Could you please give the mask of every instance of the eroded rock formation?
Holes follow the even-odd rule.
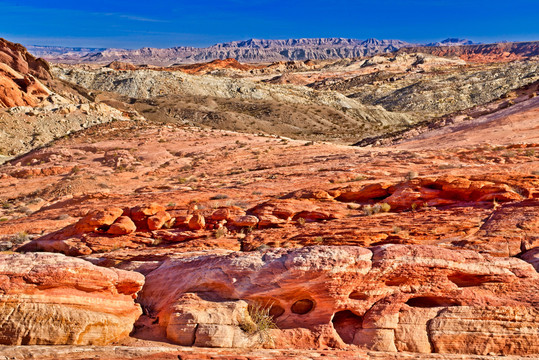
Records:
[[[360,345],[374,350],[474,354],[488,355],[533,354],[538,352],[539,336],[535,323],[539,320],[538,301],[535,295],[539,289],[539,276],[530,264],[515,258],[495,258],[469,251],[456,251],[427,246],[384,245],[367,249],[358,247],[310,247],[294,250],[281,249],[224,255],[188,256],[168,260],[146,276],[146,285],[139,300],[166,330],[168,339],[186,345],[229,347],[234,333],[241,334],[242,309],[246,302],[268,306],[280,330],[271,330],[276,342],[280,347],[342,347],[348,344]],[[198,309],[207,309],[204,317]]]
[[[133,329],[133,324],[141,313],[140,305],[133,303],[137,293],[143,286],[144,277],[137,273],[99,267],[80,259],[70,258],[60,254],[36,253],[32,254],[0,254],[0,343],[6,345],[29,345],[36,344],[59,345],[106,345],[127,337]]]

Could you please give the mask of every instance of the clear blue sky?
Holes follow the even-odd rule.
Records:
[[[0,0],[0,37],[25,44],[137,48],[141,47],[206,46],[221,42],[254,38],[276,39],[310,37],[331,37],[397,39],[413,42],[423,42],[439,40],[449,37],[461,37],[483,42],[506,40],[514,41],[539,40],[539,0],[358,0],[354,1],[334,0],[279,0],[193,0],[189,1],[155,0]]]

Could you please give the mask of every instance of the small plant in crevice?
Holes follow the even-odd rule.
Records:
[[[316,237],[313,240],[314,243],[318,244],[322,244],[324,242],[324,238],[320,236]]]
[[[226,231],[224,227],[220,227],[222,228],[218,228],[213,234],[214,238],[218,239],[226,235]]]
[[[262,304],[250,304],[247,308],[244,320],[240,322],[239,326],[241,330],[252,336],[257,335],[259,336],[259,345],[274,346],[275,341],[271,333],[271,329],[277,329],[274,319],[270,312],[272,304],[260,305]]]
[[[414,171],[409,171],[405,176],[405,180],[409,181],[418,177],[418,173]]]

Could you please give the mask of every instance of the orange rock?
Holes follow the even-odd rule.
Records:
[[[28,74],[32,75],[40,79],[47,80],[52,79],[52,76],[50,72],[50,67],[48,63],[42,59],[37,59],[27,51],[25,47],[19,44],[13,43],[1,38],[0,39],[0,63],[6,64],[13,69],[18,72],[25,75]]]
[[[108,234],[117,235],[124,235],[132,233],[136,231],[136,226],[132,220],[129,217],[125,216],[121,216],[112,224],[107,232]]]
[[[159,211],[154,215],[148,218],[148,226],[149,230],[154,230],[161,229],[165,224],[166,223],[171,220],[171,216],[168,212],[164,211]]]
[[[391,184],[387,183],[375,183],[360,187],[354,186],[349,186],[345,188],[334,189],[339,191],[334,194],[338,201],[348,202],[364,202],[376,198],[382,198],[387,196],[390,194],[390,190]]]
[[[279,329],[271,333],[279,347],[315,347],[324,344],[341,347],[350,344],[378,351],[393,352],[399,351],[416,352],[516,355],[535,354],[539,352],[539,334],[534,330],[539,316],[535,294],[539,286],[539,276],[530,264],[515,258],[494,258],[471,251],[445,249],[434,246],[408,245],[384,245],[371,248],[318,246],[299,249],[273,249],[261,251],[201,255],[197,252],[191,258],[186,254],[149,273],[139,301],[152,305],[169,340],[189,346],[196,338],[199,346],[228,347],[232,336],[240,325],[229,320],[242,301],[269,306]],[[311,335],[297,337],[290,336],[291,331],[301,329]],[[247,341],[233,345],[238,347],[249,346]],[[199,337],[198,329],[215,329],[201,332]],[[209,310],[214,316],[204,316]]]
[[[0,287],[3,295],[0,299],[1,324],[0,329],[0,343],[7,345],[33,345],[37,344],[58,345],[107,345],[127,337],[132,330],[135,321],[142,312],[140,306],[133,301],[144,282],[144,277],[138,273],[96,266],[86,261],[58,254],[42,253],[29,253],[27,254],[0,254]]]
[[[229,209],[227,208],[219,208],[212,213],[211,218],[212,220],[217,221],[225,220],[229,218],[230,214]]]
[[[259,221],[259,219],[255,216],[250,215],[246,215],[244,216],[237,217],[231,220],[232,225],[240,227],[253,227],[257,225]]]
[[[147,217],[154,215],[162,211],[166,211],[165,207],[156,203],[152,203],[148,205],[136,206],[131,209],[130,216],[135,222],[140,221],[145,221]]]
[[[111,225],[123,214],[123,210],[119,208],[115,207],[109,207],[103,210],[95,210],[91,211],[85,216],[81,219],[78,222],[75,226],[76,231],[79,233],[83,233],[99,231],[105,232],[108,231],[110,225]]]
[[[204,216],[199,214],[194,214],[189,220],[188,225],[190,230],[199,230],[204,229],[206,224]]]

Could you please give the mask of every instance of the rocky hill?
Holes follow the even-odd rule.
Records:
[[[335,91],[318,91],[303,86],[256,83],[247,79],[234,79],[223,77],[190,75],[180,71],[160,71],[144,69],[132,71],[115,71],[109,68],[103,68],[96,70],[88,70],[78,67],[62,67],[56,66],[53,71],[58,78],[89,89],[119,94],[132,99],[122,99],[135,105],[135,109],[143,113],[146,117],[159,121],[166,120],[250,132],[261,131],[310,140],[316,139],[346,142],[359,137],[380,134],[384,128],[404,128],[413,122],[413,118],[403,113],[389,112],[380,107],[364,105]]]
[[[0,163],[10,157],[44,145],[57,138],[90,126],[119,119],[129,119],[129,114],[124,113],[105,104],[97,104],[84,90],[78,89],[69,84],[53,79],[49,64],[41,59],[37,59],[32,55],[21,45],[0,38]]]
[[[261,132],[308,140],[326,140],[351,144],[367,138],[383,136],[388,133],[398,132],[426,120],[452,114],[508,96],[511,91],[539,80],[539,63],[532,59],[507,63],[472,64],[460,59],[453,59],[425,54],[409,53],[378,55],[361,59],[353,59],[282,62],[255,66],[240,63],[233,59],[190,65],[154,68],[115,62],[101,69],[96,66],[55,66],[53,72],[58,78],[88,89],[104,92],[100,97],[105,101],[113,98],[129,105],[123,108],[136,110],[152,121],[175,122],[246,132]]]
[[[176,64],[185,64],[233,58],[240,62],[263,63],[283,61],[339,59],[354,58],[394,52],[399,50],[410,53],[424,53],[447,57],[459,57],[464,60],[481,62],[498,61],[510,61],[538,55],[539,42],[479,44],[467,39],[449,38],[442,41],[423,45],[413,44],[398,40],[385,40],[371,39],[363,40],[339,38],[315,38],[309,39],[267,40],[255,39],[217,44],[206,48],[187,47],[153,48],[148,47],[134,50],[120,49],[69,48],[36,46],[31,47],[33,53],[50,61],[58,63],[90,63],[107,64],[114,61],[128,62],[137,65],[146,64],[160,66],[170,66]]]
[[[91,53],[95,53],[106,50],[106,48],[94,48],[74,47],[52,46],[30,45],[26,46],[26,49],[32,54],[37,57],[43,58],[47,58],[59,56],[63,56],[67,57],[72,56],[83,56]]]
[[[478,66],[463,62],[442,62],[439,58],[421,54],[399,55],[378,58],[377,64],[368,67],[377,69],[376,73],[359,74],[351,78],[342,79],[334,78],[309,84],[309,86],[318,89],[329,89],[338,91],[365,104],[380,105],[388,111],[412,112],[435,117],[470,108],[499,98],[512,90],[532,83],[539,80],[539,60],[514,61],[508,64],[498,63]]]
[[[480,62],[505,61],[521,60],[530,57],[539,56],[539,41],[534,41],[530,42],[514,42],[490,44],[469,45],[457,46],[434,46],[436,47],[423,46],[419,47],[415,46],[400,49],[400,52],[409,53],[415,53],[417,52],[447,57],[457,57],[467,61]]]

